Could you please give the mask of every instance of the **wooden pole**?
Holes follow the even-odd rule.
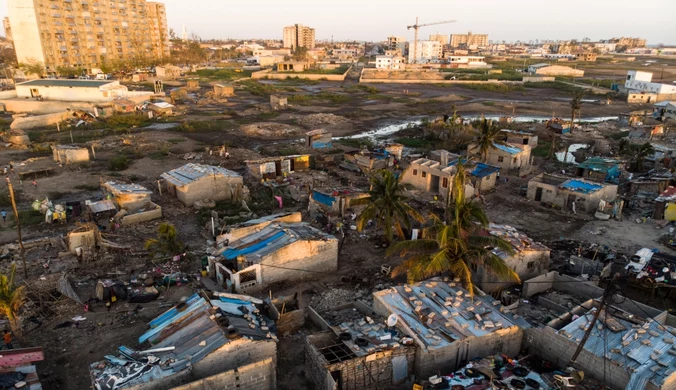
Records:
[[[91,146],[91,148],[94,161],[96,158],[95,147],[93,143]]]
[[[72,130],[70,130],[71,145],[72,144],[74,143],[72,132]]]
[[[13,188],[11,183],[8,183],[8,187],[13,210],[15,217],[19,243],[21,256],[24,270],[24,277],[27,281],[28,277],[25,255],[25,249],[23,245],[22,238],[20,220],[19,215],[16,204],[15,199]]]

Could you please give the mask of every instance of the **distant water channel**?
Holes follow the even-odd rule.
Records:
[[[588,144],[571,144],[567,152],[565,151],[555,153],[556,159],[561,162],[572,163],[576,162],[573,152],[588,147]],[[565,154],[565,159],[563,158]]]
[[[423,121],[421,120],[414,120],[411,121],[383,126],[376,129],[353,135],[339,138],[337,139],[352,139],[369,138],[373,139],[386,136],[391,135],[405,129],[410,126],[412,127],[421,125]]]

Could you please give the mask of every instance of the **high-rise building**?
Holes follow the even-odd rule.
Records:
[[[473,46],[478,47],[484,47],[488,45],[488,34],[472,34],[472,32],[468,32],[468,34],[451,34],[450,45],[453,47],[466,47],[468,48]]]
[[[441,44],[437,41],[417,41],[417,50],[414,50],[414,43],[412,42],[409,43],[409,52],[408,59],[409,63],[425,63],[433,60],[437,60],[442,58],[442,48]]]
[[[294,24],[296,25],[284,27],[283,32],[283,42],[284,48],[290,48],[294,50],[299,47],[304,47],[308,49],[313,49],[315,46],[315,29],[299,24]]]
[[[448,35],[442,34],[430,34],[429,40],[432,41],[437,41],[443,46],[447,45],[449,43],[449,39]]]
[[[44,64],[48,72],[53,72],[59,67],[71,67],[94,68],[107,64],[125,61],[136,61],[140,64],[146,60],[169,56],[168,35],[164,5],[138,0],[8,0],[9,17],[18,63],[36,61]]]
[[[387,45],[386,50],[397,51],[403,56],[407,55],[406,54],[407,42],[405,37],[389,36],[387,39]]]

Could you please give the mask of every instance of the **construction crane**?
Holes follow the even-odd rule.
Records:
[[[407,26],[407,30],[414,29],[414,50],[413,63],[417,62],[417,53],[418,33],[418,29],[421,27],[436,25],[452,23],[456,22],[456,20],[453,20],[437,22],[422,24],[418,24],[418,17],[416,17],[416,21],[415,25]]]

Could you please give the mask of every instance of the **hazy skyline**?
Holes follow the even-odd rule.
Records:
[[[672,23],[676,11],[676,0],[654,0],[646,10],[638,11],[636,1],[622,0],[569,0],[558,8],[549,7],[541,0],[524,0],[513,2],[494,0],[451,2],[424,0],[408,3],[406,7],[399,7],[396,2],[381,0],[345,0],[323,7],[311,0],[298,0],[294,2],[282,2],[263,0],[253,3],[238,2],[234,4],[213,0],[159,0],[167,5],[168,25],[180,36],[184,23],[188,31],[204,39],[282,39],[282,27],[298,23],[315,28],[317,40],[355,40],[382,41],[389,35],[404,36],[412,40],[413,32],[405,27],[414,23],[417,15],[421,24],[454,19],[457,23],[420,28],[420,39],[425,39],[432,33],[448,34],[474,32],[488,35],[491,41],[523,41],[551,39],[581,39],[588,37],[593,40],[624,36],[646,38],[649,45],[664,44],[676,45],[676,24]],[[0,16],[7,16],[7,0],[0,0]]]

